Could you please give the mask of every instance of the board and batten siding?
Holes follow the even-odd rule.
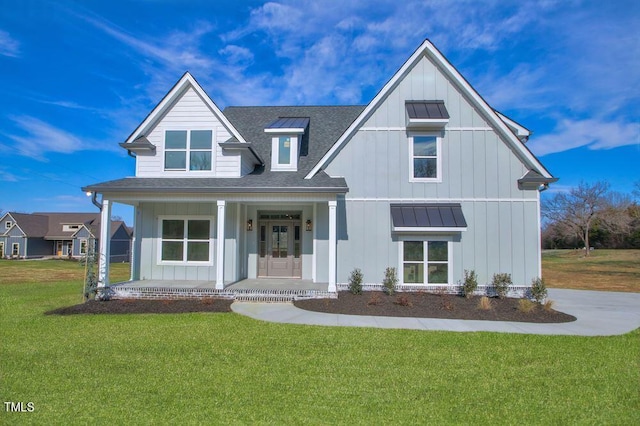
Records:
[[[488,283],[495,272],[511,273],[514,284],[526,285],[539,274],[539,192],[519,190],[517,182],[528,170],[520,158],[458,90],[457,86],[445,77],[433,63],[423,57],[397,85],[330,162],[326,169],[328,175],[344,177],[349,187],[342,216],[338,211],[338,282],[346,282],[352,268],[361,268],[368,283],[381,283],[386,266],[398,267],[401,274],[399,236],[391,233],[390,203],[411,203],[456,202],[461,204],[468,226],[467,231],[451,234],[452,248],[453,285],[463,279],[465,268],[477,271],[480,285]],[[449,123],[442,130],[424,131],[441,136],[441,182],[411,182],[409,148],[411,134],[419,131],[406,128],[405,104],[406,100],[443,100],[450,115]],[[432,234],[420,234],[415,239],[442,237]]]
[[[241,177],[241,156],[238,151],[224,152],[218,144],[229,140],[231,134],[193,88],[189,87],[168,110],[146,137],[150,143],[156,146],[155,152],[137,154],[136,171],[136,177]],[[164,146],[165,134],[166,130],[213,130],[213,137],[212,170],[203,172],[179,171],[164,171]]]

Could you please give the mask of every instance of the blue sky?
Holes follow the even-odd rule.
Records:
[[[264,105],[367,104],[425,38],[429,38],[493,107],[534,131],[528,146],[560,181],[545,194],[566,190],[582,181],[608,180],[616,191],[631,192],[633,183],[640,180],[640,1],[507,1],[322,0],[314,1],[207,1],[203,0],[71,1],[0,0],[0,209],[7,211],[96,211],[79,187],[134,174],[134,161],[119,146],[187,69],[191,72],[218,105]],[[115,205],[114,212],[131,224],[131,208]]]

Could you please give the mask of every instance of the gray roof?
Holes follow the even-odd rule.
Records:
[[[449,114],[442,100],[432,100],[428,101],[424,100],[422,101],[406,101],[405,105],[409,118],[414,119],[446,119],[450,118]]]
[[[366,106],[269,106],[265,107],[228,107],[222,112],[246,140],[250,142],[259,155],[265,162],[264,170],[260,171],[263,179],[271,179],[273,174],[280,176],[284,173],[288,178],[297,180],[302,179],[318,162],[363,110]],[[297,118],[305,117],[309,119],[308,129],[302,136],[297,172],[271,172],[271,143],[272,135],[264,132],[264,128],[284,117]],[[276,181],[282,180],[277,176]]]
[[[9,213],[23,232],[29,237],[43,237],[47,234],[48,228],[48,217],[43,215],[35,214],[30,214],[10,212]]]
[[[349,190],[344,178],[331,178],[325,172],[320,172],[310,179],[303,179],[364,109],[364,106],[262,106],[258,107],[228,107],[222,112],[250,145],[260,159],[264,161],[264,166],[258,166],[251,174],[238,178],[126,178],[82,187],[82,191],[107,192],[172,192],[209,193],[296,192],[323,192],[344,193]],[[297,171],[271,171],[271,145],[272,135],[264,132],[266,127],[279,122],[281,126],[288,122],[284,118],[293,118],[291,123],[302,124],[308,119],[308,126],[301,139],[300,152]],[[230,143],[234,146],[233,142],[225,142],[222,146]]]
[[[344,178],[332,178],[322,171],[311,179],[304,179],[304,175],[294,172],[278,172],[268,173],[261,167],[259,171],[240,178],[138,178],[132,177],[96,184],[83,188],[83,191],[94,191],[99,193],[108,192],[149,192],[172,193],[242,193],[317,192],[346,193],[348,189]]]
[[[393,226],[398,228],[413,227],[436,228],[466,228],[467,226],[460,204],[452,203],[448,204],[440,203],[427,203],[423,204],[390,204]]]
[[[288,128],[305,129],[310,121],[308,117],[281,117],[275,121],[265,127],[265,129],[277,129]]]

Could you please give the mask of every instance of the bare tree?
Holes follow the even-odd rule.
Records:
[[[589,231],[596,220],[604,216],[609,206],[607,197],[609,189],[609,184],[604,181],[599,181],[592,184],[581,182],[578,186],[573,188],[567,193],[558,193],[544,203],[542,213],[544,217],[561,225],[578,236],[585,246],[585,256],[589,256]]]

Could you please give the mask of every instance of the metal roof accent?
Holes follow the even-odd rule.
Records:
[[[518,183],[519,189],[536,189],[542,185],[547,185],[554,182],[558,181],[558,178],[547,178],[543,176],[539,173],[533,170],[529,170],[525,175],[518,179]]]
[[[309,124],[310,119],[307,117],[280,117],[265,127],[264,131],[267,133],[298,133],[300,134],[305,132],[305,130]]]
[[[252,144],[247,142],[243,143],[244,142],[233,141],[231,138],[229,141],[223,142],[217,144],[224,149],[231,150],[243,150],[247,149],[254,157],[258,161],[261,166],[264,166],[264,161],[259,155],[254,148]]]
[[[461,205],[456,203],[445,204],[443,203],[427,203],[423,204],[391,204],[390,208],[391,212],[393,230],[397,232],[405,231],[408,232],[424,231],[445,232],[456,232],[466,230],[467,224],[462,211]]]
[[[140,136],[133,141],[128,143],[124,142],[119,144],[122,148],[126,149],[131,152],[152,152],[156,150],[156,146],[151,143],[145,136]]]
[[[411,119],[449,119],[450,117],[443,100],[431,100],[429,101],[406,101],[405,105],[408,116]]]

